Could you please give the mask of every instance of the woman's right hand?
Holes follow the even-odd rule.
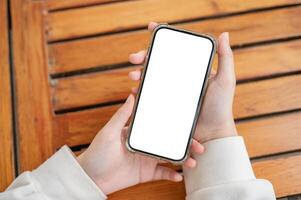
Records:
[[[233,54],[229,42],[229,33],[222,33],[218,39],[218,68],[216,73],[212,70],[209,80],[207,89],[194,136],[195,139],[202,143],[215,139],[237,135],[237,133],[233,117],[232,107],[235,89],[236,81],[234,67]],[[132,64],[143,64],[146,55],[146,51],[142,51],[130,55],[129,60]],[[131,80],[138,81],[141,77],[141,70],[136,70],[129,73],[129,77]],[[152,31],[159,24],[151,22],[148,27],[149,31]],[[131,90],[135,93],[138,91],[136,87]]]

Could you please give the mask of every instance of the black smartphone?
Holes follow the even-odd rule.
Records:
[[[159,25],[154,31],[145,62],[144,68],[135,103],[134,109],[128,131],[127,146],[130,151],[135,152],[176,163],[181,163],[187,158],[188,150],[192,140],[192,136],[194,132],[201,107],[202,101],[206,88],[208,76],[210,74],[212,61],[216,50],[216,43],[213,37],[175,28],[168,25]]]

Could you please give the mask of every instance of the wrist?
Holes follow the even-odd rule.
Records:
[[[196,138],[200,143],[204,143],[209,141],[222,138],[229,137],[237,136],[237,130],[234,121],[231,121],[231,122],[223,124],[218,126],[210,127],[203,127],[199,129],[197,134],[196,132],[197,137]]]
[[[111,175],[111,171],[110,170],[106,170],[106,167],[98,164],[98,163],[93,161],[95,161],[95,155],[90,156],[87,152],[89,149],[83,153],[76,158],[79,164],[85,172],[101,191],[106,195],[108,195],[123,188],[119,185],[115,178]]]
[[[101,187],[100,186],[96,178],[95,173],[93,173],[93,163],[90,163],[89,159],[86,158],[86,155],[83,154],[86,152],[84,152],[78,156],[76,157],[77,161],[82,168],[85,172],[90,178],[98,187],[101,190],[107,195],[107,192]]]

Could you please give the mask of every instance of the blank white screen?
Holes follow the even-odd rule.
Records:
[[[213,44],[209,39],[165,28],[160,28],[156,33],[145,76],[130,135],[129,144],[133,149],[156,155],[174,160],[182,160],[185,155],[185,151],[188,143],[200,96],[212,50]]]

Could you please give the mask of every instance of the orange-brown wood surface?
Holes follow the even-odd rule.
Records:
[[[180,0],[141,0],[137,1],[125,0],[42,0],[38,1],[28,0],[11,0],[12,42],[13,67],[16,120],[17,143],[19,172],[35,168],[64,144],[71,146],[77,154],[83,152],[95,135],[106,123],[137,83],[130,81],[127,76],[128,72],[137,68],[128,63],[128,54],[147,48],[151,34],[145,29],[149,21],[168,22],[182,28],[211,34],[216,36],[225,31],[230,32],[231,45],[234,49],[238,85],[236,91],[234,106],[234,114],[239,134],[243,136],[257,176],[272,181],[278,198],[301,193],[301,122],[301,95],[300,91],[301,77],[301,25],[300,21],[301,11],[301,0],[291,0],[218,1]],[[184,184],[162,181],[136,186],[110,195],[110,199],[184,199],[185,193]],[[0,137],[7,139],[6,146],[0,147],[0,151],[11,155],[8,149],[12,130],[8,127]],[[13,172],[13,167],[6,167],[12,157],[5,157],[5,161],[0,158],[1,176],[4,172],[1,167],[5,164],[5,170]],[[0,73],[8,74],[9,64],[6,59]],[[9,96],[0,97],[0,105],[7,105]],[[4,81],[4,89],[9,90],[9,74]],[[6,25],[0,24],[1,34]],[[6,18],[1,10],[1,17]],[[1,45],[1,55],[4,48]],[[0,121],[0,128],[4,127]]]
[[[127,74],[132,68],[127,69],[120,69],[107,72],[103,72],[62,79],[58,79],[55,88],[54,95],[55,101],[54,108],[59,110],[60,109],[73,108],[110,102],[111,101],[119,101],[125,99],[129,94],[131,86],[137,85],[138,84],[128,79]],[[301,95],[299,85],[301,82],[301,75],[294,75],[296,76],[281,77],[273,79],[241,84],[237,85],[234,103],[234,114],[235,118],[241,118],[289,110],[297,109],[301,107]]]
[[[150,35],[145,29],[140,31],[136,31],[91,38],[51,44],[49,50],[51,65],[51,73],[57,73],[85,69],[92,67],[98,67],[127,62],[129,54],[143,49],[147,48],[148,42]],[[237,46],[246,44],[297,36],[301,36],[301,24],[298,17],[301,12],[301,6],[291,8],[246,14],[209,20],[184,23],[176,26],[198,32],[205,32],[217,36],[222,32],[226,31],[230,32],[231,44]]]
[[[56,110],[83,106],[103,103],[107,103],[111,101],[118,101],[122,100],[127,97],[130,93],[132,87],[137,86],[137,83],[129,80],[128,76],[128,72],[136,68],[125,68],[123,69],[118,69],[110,71],[89,74],[80,76],[61,79],[57,79],[54,84],[54,88],[53,92],[54,98],[54,107]]]
[[[120,1],[118,0],[45,0],[46,2],[47,8],[50,10],[54,10],[70,8],[84,6],[99,4],[107,3],[111,2]]]
[[[13,124],[11,90],[9,54],[8,28],[7,17],[7,0],[0,0],[0,56],[1,54],[0,63],[0,192],[4,190],[12,181],[15,175],[15,171],[13,151]]]
[[[273,154],[277,154],[292,151],[301,150],[301,112],[296,112],[285,114],[280,114],[268,117],[259,118],[242,121],[236,123],[239,135],[243,136],[246,144],[249,155],[253,158]]]
[[[300,89],[299,85],[301,84],[301,75],[293,75],[295,76],[290,76],[271,79],[267,80],[259,81],[251,83],[241,84],[237,86],[234,101],[234,114],[235,118],[242,118],[270,113],[279,112],[288,110],[301,109],[301,96]]]
[[[275,43],[248,48],[240,49],[234,51],[235,59],[235,66],[237,80],[247,80],[251,79],[277,75],[301,71],[301,59],[298,58],[301,53],[301,40],[294,40],[294,41]]]
[[[50,30],[49,33],[49,40],[54,40],[78,37],[85,35],[91,35],[105,32],[120,31],[129,28],[145,27],[148,22],[153,20],[160,22],[172,22],[188,20],[216,15],[220,15],[235,12],[240,12],[248,10],[298,3],[301,1],[297,0],[265,0],[247,1],[243,3],[239,3],[239,1],[229,1],[225,0],[217,2],[213,0],[206,1],[190,0],[188,5],[187,0],[168,0],[164,1],[156,0],[146,0],[142,1],[132,1],[100,6],[96,6],[76,9],[68,11],[50,13],[48,18]]]
[[[298,155],[286,157],[279,157],[281,158],[257,162],[252,165],[257,178],[267,179],[272,183],[277,196],[278,197],[282,197],[300,193],[301,181],[301,156],[299,153]]]
[[[19,161],[20,171],[32,169],[36,167],[55,152],[52,147],[52,139],[51,112],[47,70],[45,54],[43,21],[42,14],[42,6],[41,2],[35,1],[11,0],[12,5],[11,9],[12,17],[12,21],[14,57],[14,69],[16,93],[16,107],[18,115],[16,116],[18,123],[17,129],[18,139]]]
[[[109,199],[116,200],[138,200],[142,199],[155,200],[159,199],[170,200],[181,200],[185,199],[185,191],[184,184],[183,182],[179,183],[175,183],[166,181],[157,181],[159,182],[147,183],[143,184],[132,187],[109,195]]]
[[[64,145],[62,144],[67,144],[70,146],[74,146],[82,144],[87,144],[91,142],[95,135],[107,122],[116,111],[120,105],[114,105],[112,106],[108,106],[102,107],[98,109],[94,109],[68,113],[57,115],[55,117],[55,129],[56,127],[55,136],[55,142],[57,147]]]

